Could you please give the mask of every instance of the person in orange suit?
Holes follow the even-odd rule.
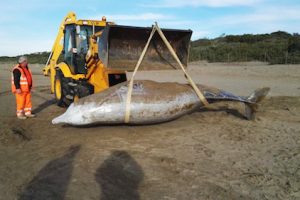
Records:
[[[12,91],[15,95],[16,97],[17,113],[16,113],[18,118],[21,119],[25,119],[35,117],[35,115],[31,113],[32,106],[31,99],[31,91],[33,79],[32,81],[32,75],[28,67],[28,62],[27,57],[23,56],[21,56],[18,61],[18,64],[14,66],[12,74]]]

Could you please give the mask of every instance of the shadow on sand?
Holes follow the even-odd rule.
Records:
[[[76,155],[80,149],[80,144],[75,146],[71,146],[66,153],[62,156],[56,159],[49,162],[46,166],[42,168],[39,172],[28,184],[24,190],[19,197],[19,200],[63,200],[69,184],[73,169],[73,162]]]
[[[127,200],[139,200],[140,198],[138,191],[139,184],[142,182],[144,175],[141,166],[125,151],[113,151],[111,154],[97,170],[95,176],[96,181],[99,183],[102,192],[100,200],[120,200],[118,199]]]
[[[56,103],[56,100],[54,99],[50,99],[52,100],[48,100],[37,106],[36,108],[31,111],[36,114],[40,112],[50,106]]]

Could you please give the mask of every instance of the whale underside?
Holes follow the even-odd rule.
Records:
[[[191,86],[187,84],[182,84],[170,82],[166,83],[162,83],[146,80],[135,80],[133,87],[130,108],[130,117],[129,124],[149,124],[160,123],[172,120],[187,114],[198,110],[204,106]],[[65,113],[53,119],[51,123],[56,124],[60,123],[80,126],[94,124],[123,124],[124,122],[128,86],[128,82],[124,82],[107,89],[105,91],[82,98],[71,104]],[[206,98],[208,102],[212,104],[221,101],[232,101],[244,103],[245,109],[244,116],[248,119],[252,119],[256,104],[262,100],[269,92],[269,88],[262,88],[255,91],[248,97],[237,96],[231,93],[215,88],[202,85],[196,85]]]

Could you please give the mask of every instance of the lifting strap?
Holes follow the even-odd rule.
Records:
[[[156,21],[155,24],[152,29],[151,33],[145,46],[142,52],[136,65],[133,73],[128,86],[127,96],[126,100],[125,115],[125,123],[129,123],[130,119],[130,108],[131,100],[133,85],[134,78],[141,63],[142,62],[150,43],[155,31],[157,31],[163,41],[172,55],[179,65],[184,73],[186,78],[196,93],[202,103],[206,106],[208,106],[208,102],[202,93],[196,85],[190,76],[185,69],[183,65],[178,57],[176,53],[168,41],[158,25]]]

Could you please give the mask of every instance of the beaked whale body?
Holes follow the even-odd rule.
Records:
[[[164,122],[172,120],[191,112],[198,110],[204,106],[191,86],[187,84],[171,83],[162,83],[146,80],[136,80],[134,82],[130,107],[130,119],[129,124],[151,124]],[[124,82],[109,88],[102,92],[98,93],[79,99],[78,101],[71,104],[64,114],[61,115],[52,120],[53,124],[63,123],[77,126],[81,126],[95,124],[124,124],[127,90],[128,82]],[[240,97],[219,89],[202,85],[197,85],[199,89],[203,94],[209,103],[213,103],[219,101],[232,101],[243,102],[245,106],[245,117],[251,120],[254,106],[266,96],[270,89],[268,88],[262,88],[255,91],[248,97]]]

